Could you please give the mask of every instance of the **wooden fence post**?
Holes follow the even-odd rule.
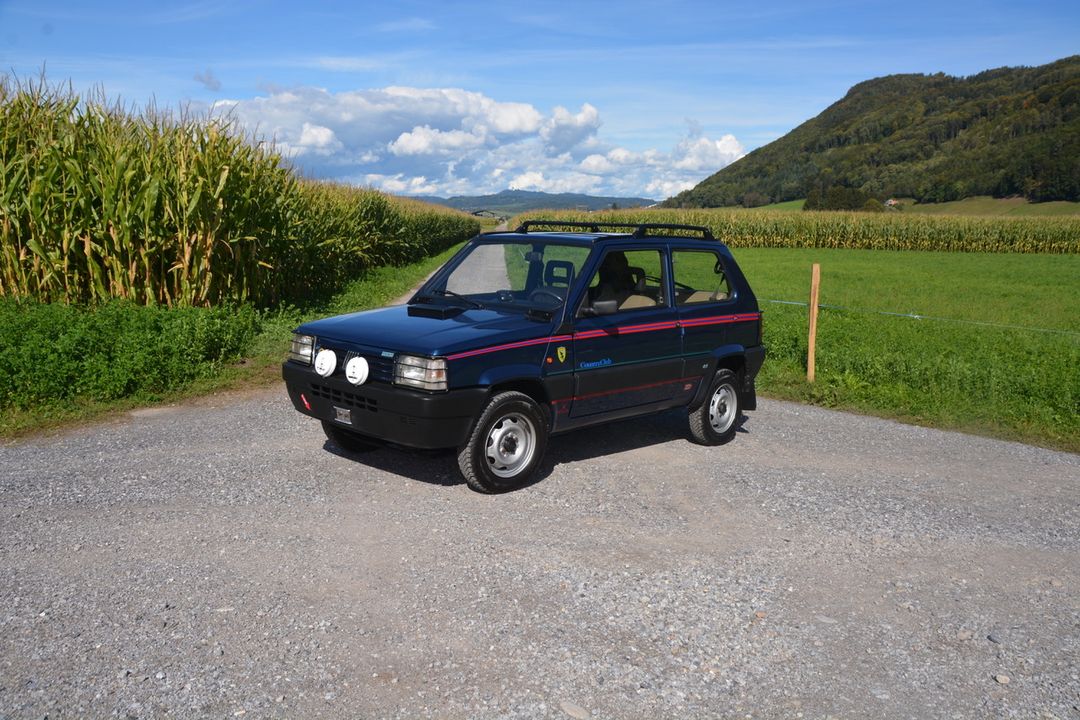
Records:
[[[807,381],[813,383],[815,380],[815,366],[816,344],[820,275],[820,265],[815,262],[812,266],[811,288],[809,306],[809,325],[807,371]]]

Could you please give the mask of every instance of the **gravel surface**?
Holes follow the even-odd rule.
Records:
[[[325,443],[319,424],[296,413],[278,388],[135,413],[121,421],[0,446],[0,717],[23,717],[723,718],[1076,718],[1080,709],[1080,456],[763,399],[732,445],[707,449],[687,442],[684,418],[672,413],[553,438],[540,482],[512,494],[488,497],[472,492],[457,478],[453,454],[428,455],[383,449],[350,456]]]

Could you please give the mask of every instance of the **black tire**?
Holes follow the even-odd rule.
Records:
[[[377,448],[378,444],[364,437],[340,427],[328,421],[322,421],[322,425],[325,435],[332,444],[347,452],[356,453],[364,452]]]
[[[729,370],[721,369],[715,375],[703,402],[700,407],[690,411],[688,416],[690,433],[693,442],[704,445],[722,445],[733,439],[736,433],[741,415],[741,407],[736,374]]]
[[[527,483],[539,465],[546,449],[548,431],[546,418],[537,403],[530,396],[517,392],[503,392],[491,398],[480,415],[468,439],[458,452],[458,463],[461,474],[472,489],[484,493],[500,493],[520,487]]]

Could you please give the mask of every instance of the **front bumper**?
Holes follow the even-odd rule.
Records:
[[[282,373],[290,400],[299,412],[335,424],[346,430],[394,444],[422,449],[458,447],[464,444],[487,396],[487,390],[483,388],[457,389],[435,395],[377,382],[356,386],[337,377],[324,378],[315,373],[310,366],[287,361],[282,366]],[[345,409],[352,424],[337,422],[335,408]]]

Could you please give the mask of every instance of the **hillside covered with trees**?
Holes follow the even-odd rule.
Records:
[[[579,193],[552,193],[512,189],[507,189],[496,194],[476,196],[456,196],[449,198],[430,196],[421,196],[416,199],[468,212],[474,212],[483,210],[507,216],[538,209],[601,210],[623,207],[644,207],[656,204],[656,200],[634,197],[593,196]]]
[[[1080,200],[1080,58],[1079,54],[1044,66],[993,69],[968,77],[914,74],[894,75],[861,82],[821,114],[663,203],[669,207],[754,206],[825,194],[835,187],[854,189],[874,198],[909,197],[921,202],[944,202],[976,195],[1008,196],[1022,195],[1033,201]]]

